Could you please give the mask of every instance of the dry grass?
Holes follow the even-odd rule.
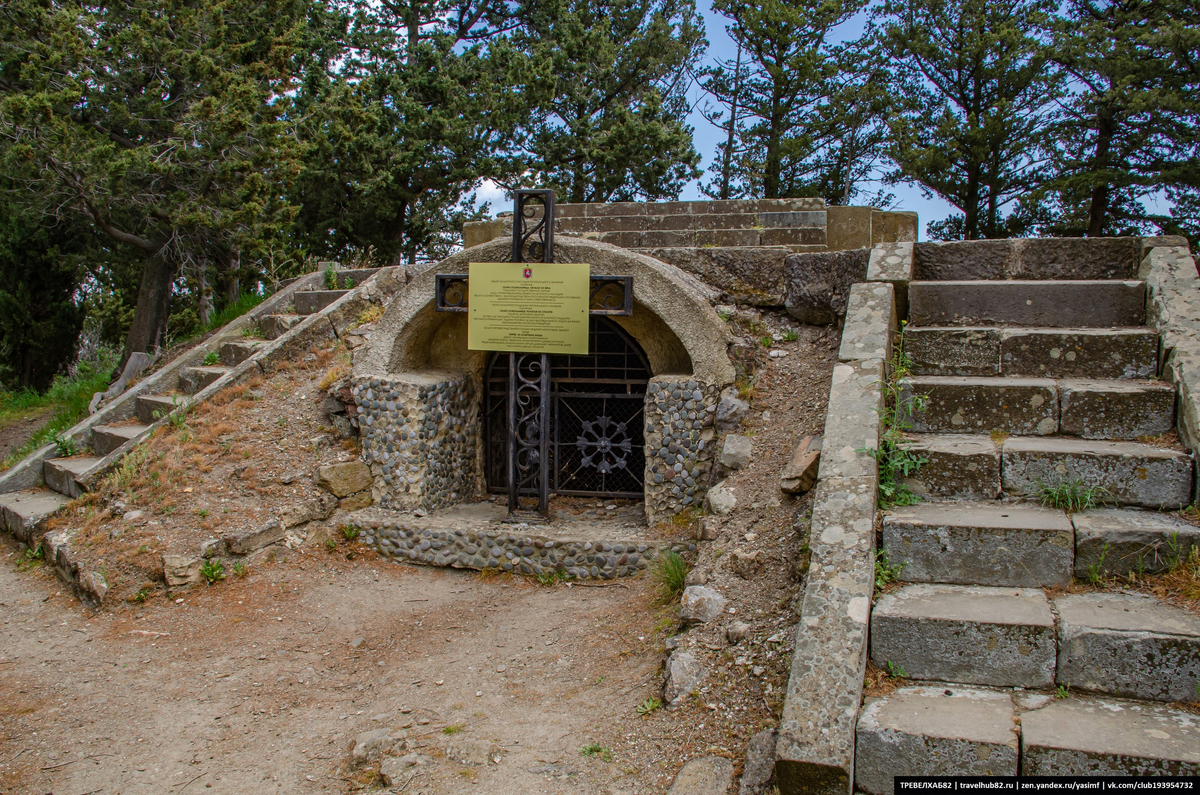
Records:
[[[1138,441],[1142,443],[1161,448],[1183,450],[1181,440],[1177,432],[1173,430],[1166,433],[1155,436],[1144,436],[1138,437]]]
[[[903,679],[891,676],[887,671],[878,667],[868,660],[864,678],[863,697],[884,697],[892,694],[907,681]]]
[[[327,390],[336,382],[350,375],[350,368],[349,363],[344,362],[340,362],[328,371],[318,385],[319,390]]]

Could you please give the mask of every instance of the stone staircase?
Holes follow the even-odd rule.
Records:
[[[315,335],[341,333],[348,320],[334,316],[361,311],[363,300],[339,314],[335,310],[352,289],[329,290],[317,289],[325,275],[318,273],[301,278],[292,288],[276,294],[250,313],[234,321],[203,344],[184,355],[182,363],[173,363],[134,387],[108,407],[67,433],[85,453],[67,457],[54,456],[54,445],[41,449],[0,477],[0,524],[20,540],[33,543],[35,530],[46,518],[88,490],[88,483],[112,467],[124,453],[149,437],[154,427],[167,420],[173,412],[190,408],[216,389],[229,385],[246,370],[246,363],[272,355],[290,341],[282,338],[305,332],[301,325],[315,314],[329,315],[333,328],[315,329]],[[375,274],[391,272],[388,268],[338,272],[349,289],[357,281],[369,286],[367,300],[379,300],[380,295],[395,292],[397,284],[375,285]],[[215,358],[219,363],[205,364]]]
[[[1191,503],[1195,476],[1192,456],[1176,441],[1175,386],[1159,380],[1159,335],[1146,323],[1146,285],[1129,269],[1082,261],[1071,275],[1029,268],[1019,279],[990,280],[947,264],[922,270],[919,260],[908,288],[909,322],[902,335],[912,374],[901,384],[903,396],[925,395],[925,409],[911,412],[910,449],[927,461],[906,483],[924,501],[890,511],[882,520],[882,550],[903,586],[877,600],[869,618],[870,658],[877,667],[917,682],[880,699],[866,699],[855,739],[855,787],[870,793],[891,793],[894,775],[1200,774],[1200,718],[1166,703],[1200,701],[1200,617],[1143,594],[1117,592],[1062,593],[1075,580],[1164,571],[1200,543],[1200,529],[1166,513]],[[1071,514],[1039,505],[1042,489],[1072,485],[1078,490],[1094,489],[1111,507]]]

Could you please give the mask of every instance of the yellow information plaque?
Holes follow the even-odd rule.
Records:
[[[535,353],[587,354],[589,350],[589,310],[590,266],[586,264],[542,263],[470,263],[469,268],[469,303],[468,346],[469,350],[508,351]]]

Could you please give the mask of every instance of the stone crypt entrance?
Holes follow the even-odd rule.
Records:
[[[643,499],[645,483],[644,400],[652,372],[648,358],[635,339],[612,320],[597,315],[590,318],[589,355],[550,355],[547,476],[549,491],[561,495]],[[489,356],[484,375],[484,422],[486,486],[491,493],[508,493],[508,438],[510,403],[515,396],[517,417],[539,398],[541,355],[494,353]],[[539,456],[540,444],[522,444],[520,438],[514,452],[518,456]],[[540,461],[519,460],[516,472],[533,469]],[[536,497],[536,489],[522,482],[519,494]]]

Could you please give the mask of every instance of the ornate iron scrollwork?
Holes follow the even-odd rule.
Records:
[[[584,422],[582,430],[575,443],[577,448],[584,454],[579,464],[593,467],[602,474],[608,474],[615,468],[625,469],[627,462],[627,457],[632,448],[632,442],[627,433],[627,423],[614,423],[608,416],[601,416],[592,421]]]
[[[556,196],[552,190],[516,190],[514,196],[514,214],[512,262],[553,262],[554,201]]]
[[[548,509],[548,445],[550,430],[549,406],[550,380],[549,356],[545,354],[524,354],[510,353],[509,412],[509,507],[511,513],[519,510],[522,495],[535,495],[537,499],[537,510],[545,516]]]
[[[436,274],[435,279],[436,312],[468,312],[469,290],[468,276],[464,274]]]

